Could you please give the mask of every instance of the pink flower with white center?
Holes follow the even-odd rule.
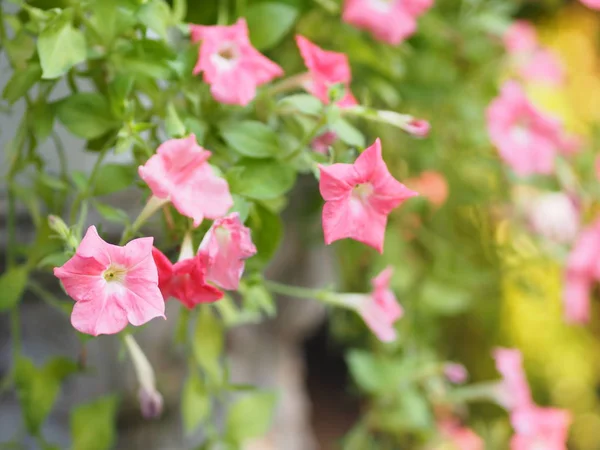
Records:
[[[467,380],[468,376],[468,372],[466,368],[462,364],[456,363],[446,363],[443,370],[445,376],[451,383],[458,384],[462,384]]]
[[[192,134],[186,138],[168,140],[159,146],[156,153],[142,166],[138,170],[140,177],[148,184],[154,196],[165,201],[171,201],[173,205],[181,214],[194,220],[194,225],[198,226],[204,218],[214,219],[224,216],[233,204],[227,181],[217,176],[207,161],[212,153],[197,145],[195,136]]]
[[[564,81],[564,69],[559,58],[549,50],[545,49],[539,44],[536,30],[530,23],[523,21],[516,21],[507,31],[504,36],[504,41],[506,49],[509,54],[519,73],[525,80],[547,82],[555,85],[560,84]]]
[[[484,450],[485,446],[483,440],[469,428],[462,426],[457,420],[444,420],[438,424],[438,428],[442,436],[453,444],[457,450]]]
[[[584,323],[589,321],[590,309],[590,295],[594,282],[600,280],[600,246],[600,218],[581,232],[568,258],[567,262],[564,285],[563,301],[566,321],[570,323]]]
[[[580,0],[582,4],[583,4],[592,9],[600,10],[600,0]]]
[[[224,289],[231,290],[238,290],[239,282],[243,273],[246,259],[256,254],[257,250],[251,239],[250,229],[242,224],[238,213],[232,213],[227,216],[214,222],[204,237],[199,248],[199,254],[207,259],[207,279]]]
[[[372,332],[383,342],[390,342],[396,339],[396,331],[394,328],[394,323],[403,316],[403,310],[390,287],[390,283],[393,272],[393,267],[388,267],[372,280],[373,291],[369,294],[338,294],[331,297],[332,302],[344,307],[355,310],[363,319]]]
[[[568,437],[568,430],[571,420],[571,416],[568,411],[554,408],[542,408],[535,406],[524,408],[511,414],[511,422],[516,433],[511,440],[511,450],[567,450],[566,442]]]
[[[71,322],[74,328],[81,332],[95,336],[102,334],[115,334],[124,329],[128,323],[137,326],[143,325],[155,317],[164,317],[165,307],[158,285],[158,275],[156,266],[152,257],[152,248],[153,238],[142,238],[133,240],[123,247],[110,244],[101,239],[95,227],[90,226],[76,251],[75,255],[62,266],[54,269],[54,275],[61,280],[67,294],[76,301],[71,316]]]
[[[382,253],[387,217],[390,212],[406,200],[419,194],[408,188],[392,177],[383,159],[380,140],[378,139],[364,151],[353,164],[338,163],[328,166],[319,165],[320,173],[320,192],[326,202],[323,209],[322,218],[325,242],[328,245],[337,240],[345,238],[351,238],[370,246]]]
[[[565,150],[565,136],[560,121],[539,111],[527,98],[521,87],[516,82],[510,81],[503,85],[500,96],[491,103],[487,111],[487,121],[489,134],[494,145],[498,148],[500,155],[512,168],[518,174],[524,176],[536,173],[541,174],[550,174],[554,169],[554,159],[559,152]]]
[[[196,75],[202,72],[204,81],[210,85],[213,97],[219,102],[229,104],[247,105],[255,97],[257,87],[283,75],[283,70],[276,64],[257,51],[250,43],[247,24],[244,18],[240,18],[233,26],[210,26],[190,25],[192,42],[200,41],[199,59],[192,72]]]
[[[296,40],[300,52],[305,64],[309,71],[307,79],[303,86],[307,91],[319,99],[325,104],[329,103],[328,91],[330,86],[340,83],[344,85],[345,89],[345,96],[337,102],[337,106],[344,107],[356,105],[357,103],[350,90],[351,72],[347,56],[342,53],[324,50],[314,44],[303,36],[297,35]]]
[[[503,379],[499,396],[499,401],[507,410],[512,411],[521,408],[533,405],[530,391],[522,363],[522,355],[520,351],[515,349],[499,348],[494,350],[493,354],[498,372],[502,375]]]
[[[433,0],[345,0],[343,15],[343,21],[360,29],[368,30],[377,39],[396,46],[416,31],[417,27],[416,19],[433,5]]]
[[[214,302],[222,298],[224,294],[217,288],[207,283],[206,278],[207,260],[199,255],[194,257],[182,259],[174,264],[161,252],[157,249],[153,247],[152,254],[158,270],[159,287],[165,301],[172,297],[178,300],[190,310],[198,304]]]

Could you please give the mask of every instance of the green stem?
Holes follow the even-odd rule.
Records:
[[[21,352],[22,345],[21,338],[21,330],[19,308],[18,310],[18,304],[11,309],[10,316],[11,333],[12,339],[13,357],[15,364],[17,359]]]
[[[128,240],[132,238],[142,225],[157,211],[165,204],[169,201],[166,199],[160,199],[152,195],[147,202],[143,209],[135,220],[132,225],[128,226],[124,231],[120,241],[120,245],[124,245]]]
[[[69,315],[66,309],[65,310],[66,303],[50,292],[38,283],[31,278],[28,282],[28,289],[32,292],[38,297],[62,313],[62,314]]]
[[[289,154],[285,158],[281,159],[284,162],[288,162],[300,155],[303,150],[317,135],[319,131],[327,122],[326,112],[321,116],[321,117],[316,123],[312,130],[305,136],[297,147]]]
[[[229,21],[228,14],[229,16],[228,5],[228,0],[219,0],[218,9],[218,13],[217,24],[220,25],[227,25]]]
[[[269,280],[265,280],[264,285],[267,289],[274,293],[293,297],[311,299],[326,301],[327,291],[321,289],[314,289],[288,285]]]

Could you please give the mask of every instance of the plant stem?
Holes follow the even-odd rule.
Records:
[[[325,125],[327,121],[326,112],[324,112],[320,119],[316,123],[312,130],[305,136],[297,147],[289,154],[285,158],[281,158],[283,162],[288,162],[292,160],[298,156],[302,151],[317,135],[320,129]]]
[[[128,226],[124,231],[119,245],[124,245],[130,238],[134,236],[141,226],[158,210],[165,204],[169,201],[166,199],[160,199],[152,195],[148,200],[146,204],[138,216],[135,220],[132,225]]]
[[[288,285],[269,280],[265,280],[264,284],[267,289],[274,293],[288,296],[293,297],[320,300],[324,300],[325,295],[327,291],[320,289],[314,289]]]
[[[228,14],[229,16],[228,5],[228,0],[219,0],[218,7],[218,11],[217,24],[220,25],[227,25],[229,21]]]
[[[64,306],[67,306],[66,302],[61,301],[59,298],[47,290],[37,282],[32,279],[28,280],[28,289],[32,292],[38,297],[65,315],[69,315],[67,311]]]

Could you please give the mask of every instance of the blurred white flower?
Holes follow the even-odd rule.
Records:
[[[576,236],[580,227],[580,221],[579,212],[575,204],[565,193],[559,192],[543,194],[532,199],[527,212],[528,221],[535,232],[543,237],[560,244],[566,244],[572,242]]]

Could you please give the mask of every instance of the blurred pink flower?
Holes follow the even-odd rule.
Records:
[[[257,51],[250,43],[247,24],[244,18],[240,18],[236,23],[230,26],[210,26],[190,25],[192,42],[201,41],[198,61],[192,72],[196,75],[203,71],[204,81],[210,85],[213,97],[219,102],[229,104],[247,105],[255,96],[257,87],[283,74],[282,68]]]
[[[563,298],[566,321],[570,323],[583,323],[589,321],[590,307],[590,294],[594,282],[600,280],[600,261],[598,257],[600,253],[600,218],[581,232],[568,258],[565,277]]]
[[[512,411],[521,408],[533,405],[530,391],[522,363],[522,355],[520,351],[516,349],[496,348],[493,353],[494,358],[496,361],[496,368],[503,378],[499,395],[499,401],[507,410]]]
[[[213,302],[223,297],[223,292],[206,282],[206,259],[200,256],[183,259],[174,264],[159,250],[153,247],[152,254],[158,270],[159,287],[165,302],[171,297],[175,298],[188,308],[191,309],[198,304]]]
[[[186,138],[168,140],[159,146],[156,153],[142,166],[138,170],[140,177],[147,183],[155,197],[170,200],[175,208],[183,215],[192,218],[196,227],[204,218],[215,219],[225,215],[233,203],[226,180],[215,175],[207,161],[212,153],[197,145],[195,136],[192,134]]]
[[[469,428],[463,426],[455,420],[445,420],[438,423],[438,428],[442,436],[453,444],[457,450],[484,450],[485,446],[483,440]]]
[[[579,211],[572,199],[566,194],[562,192],[553,192],[541,195],[531,200],[527,206],[527,215],[532,228],[537,233],[547,239],[560,244],[566,244],[571,242],[575,239],[580,227],[580,216]]]
[[[416,19],[433,5],[433,0],[345,0],[343,15],[344,21],[360,29],[368,30],[377,39],[396,46],[416,31],[417,26]]]
[[[448,184],[444,176],[440,172],[434,171],[425,171],[416,177],[410,178],[405,180],[405,185],[427,199],[432,205],[439,207],[443,205],[447,199],[449,194],[449,189]]]
[[[338,137],[336,132],[330,131],[326,131],[318,136],[312,140],[311,144],[311,148],[316,152],[323,154],[327,154],[329,147],[333,145],[337,141]]]
[[[511,440],[511,450],[531,450],[535,449],[552,450],[567,450],[566,444],[571,417],[569,411],[553,408],[542,408],[535,406],[521,409],[511,414],[511,422],[516,433]]]
[[[487,118],[488,130],[492,141],[499,151],[500,155],[512,168],[517,174],[525,176],[536,173],[543,174],[550,174],[554,169],[554,160],[557,153],[565,150],[566,137],[560,121],[541,112],[528,100],[522,88],[515,81],[508,81],[503,85],[500,96],[491,103],[487,111]]]
[[[451,383],[458,384],[462,384],[467,380],[468,376],[468,372],[466,368],[462,364],[456,363],[448,363],[444,365],[444,369],[443,371],[445,376]]]
[[[238,290],[239,281],[243,273],[246,259],[256,254],[257,250],[252,241],[249,229],[242,224],[238,213],[232,213],[223,218],[215,220],[201,242],[199,249],[199,254],[206,258],[207,264],[206,278],[226,290]]]
[[[352,238],[383,252],[384,237],[388,214],[409,198],[418,195],[392,177],[382,157],[381,144],[378,138],[375,143],[363,151],[353,164],[338,163],[328,166],[320,165],[320,191],[325,201],[322,218],[325,241],[328,245],[337,240],[345,238]]]
[[[538,46],[538,41],[536,29],[531,23],[523,20],[517,20],[507,29],[503,36],[504,45],[508,53],[530,52],[534,51]]]
[[[580,0],[583,4],[592,9],[596,9],[600,10],[600,0]]]
[[[358,104],[350,91],[351,71],[347,56],[342,53],[324,50],[317,46],[301,35],[296,35],[296,41],[305,64],[309,71],[309,76],[304,84],[304,88],[310,93],[321,100],[325,104],[329,103],[328,91],[330,86],[339,83],[343,84],[345,88],[345,94],[343,98],[337,102],[338,107],[346,107]]]
[[[54,275],[61,280],[68,295],[76,301],[71,316],[71,323],[78,331],[95,336],[102,334],[115,334],[124,329],[129,323],[138,327],[156,317],[164,317],[165,305],[158,286],[158,275],[156,266],[152,257],[152,248],[153,238],[142,238],[133,240],[123,247],[110,244],[101,239],[95,227],[91,225],[80,243],[74,256],[62,266],[54,269]]]
[[[430,132],[431,126],[429,122],[423,119],[414,119],[408,123],[405,129],[408,133],[416,137],[424,137],[428,136],[429,132]]]

